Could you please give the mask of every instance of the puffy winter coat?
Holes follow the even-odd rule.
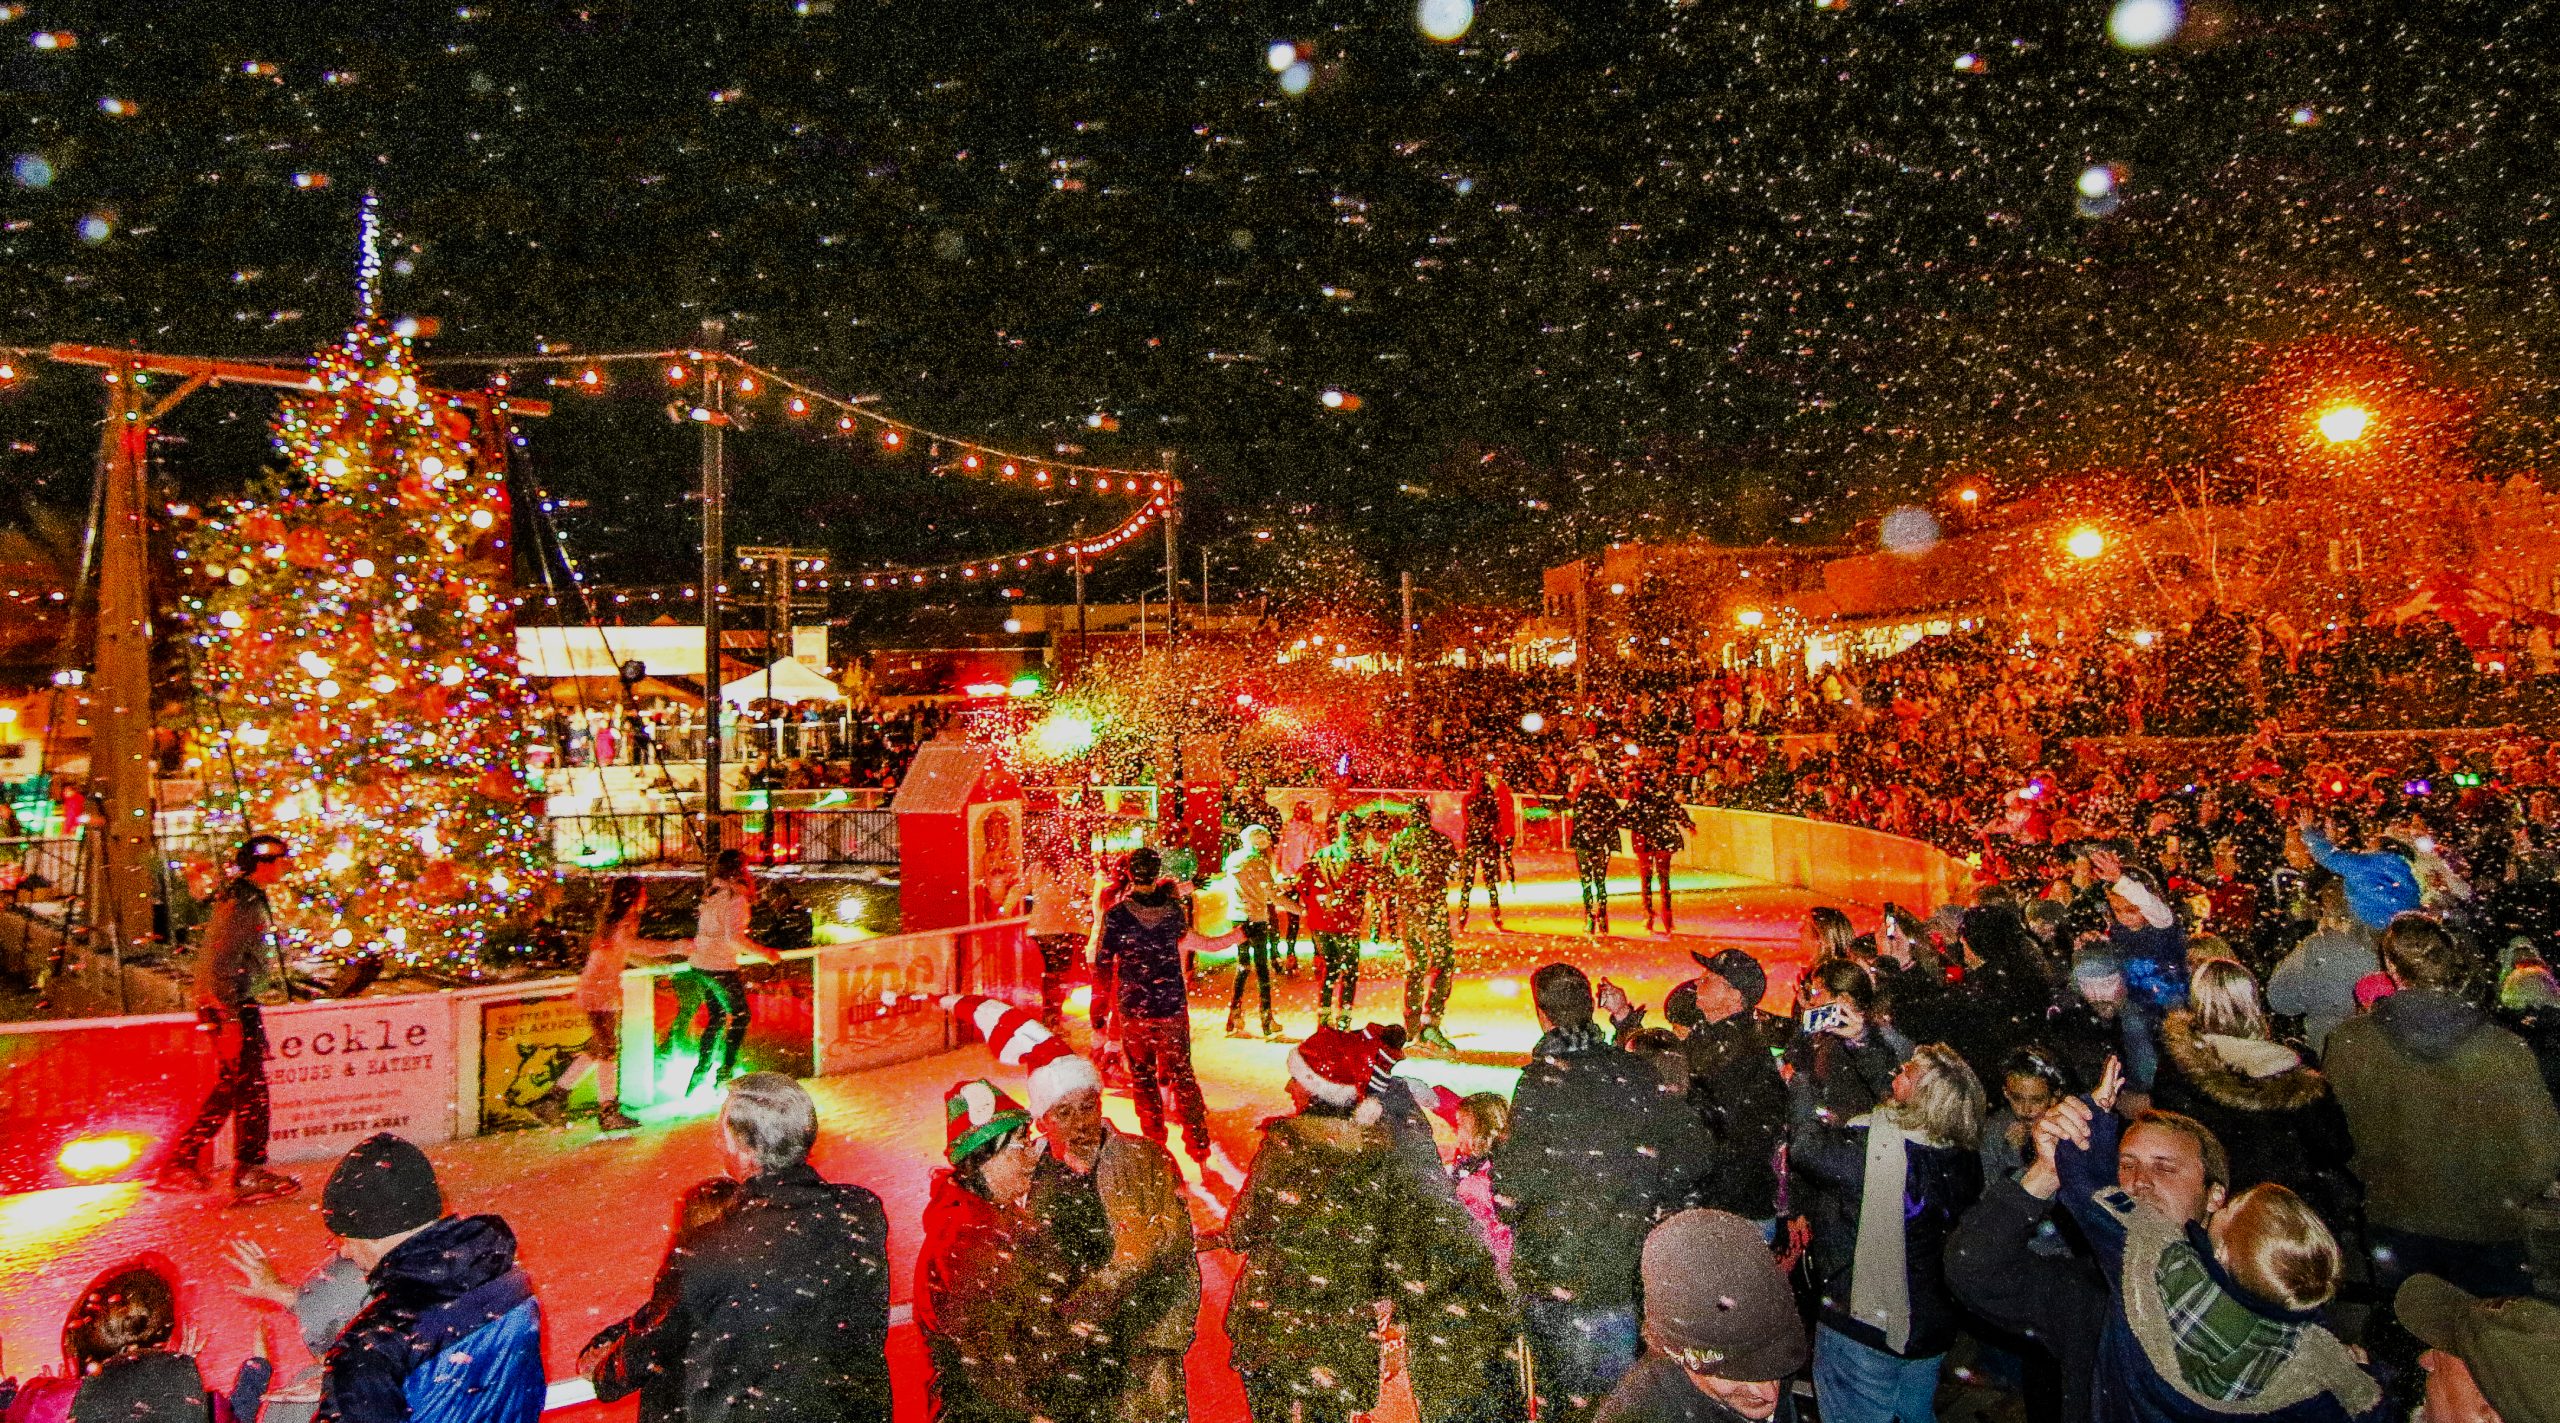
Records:
[[[1505,1377],[1499,1362],[1516,1326],[1489,1253],[1452,1234],[1452,1224],[1419,1189],[1410,1166],[1398,1160],[1387,1125],[1365,1112],[1358,1118],[1312,1111],[1266,1121],[1262,1143],[1228,1223],[1228,1244],[1247,1258],[1226,1317],[1234,1365],[1298,1396],[1358,1409],[1375,1401],[1379,1386],[1378,1302],[1388,1300],[1406,1337],[1417,1406],[1426,1423],[1481,1403],[1487,1385]]]
[[[2285,1186],[2304,1198],[2329,1221],[2344,1222],[2356,1196],[2345,1170],[2350,1151],[2345,1122],[2324,1076],[2282,1043],[2201,1034],[2190,1011],[2177,1009],[2165,1018],[2162,1029],[2163,1056],[2153,1089],[2153,1106],[2190,1116],[2210,1128],[2229,1154],[2232,1194],[2268,1181]]]
[[[2344,884],[2350,910],[2359,922],[2378,934],[2397,913],[2421,908],[2421,890],[2409,861],[2389,851],[2351,851],[2335,848],[2325,835],[2314,828],[2301,832],[2305,847],[2320,866],[2338,875]]]
[[[442,1218],[392,1250],[368,1275],[369,1295],[363,1308],[327,1352],[324,1392],[318,1417],[361,1423],[532,1423],[541,1413],[547,1386],[541,1356],[541,1312],[528,1277],[517,1265],[515,1237],[499,1216]]]

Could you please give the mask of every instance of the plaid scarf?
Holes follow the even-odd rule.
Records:
[[[1532,1057],[1564,1058],[1589,1054],[1610,1044],[1598,1021],[1594,1020],[1572,1029],[1560,1027],[1552,1028],[1543,1035],[1533,1049]]]
[[[2254,1310],[2218,1282],[2194,1246],[2182,1240],[2161,1252],[2155,1265],[2155,1280],[2174,1344],[2177,1363],[2187,1386],[2199,1395],[2229,1404],[2257,1397],[2298,1349],[2305,1326],[2266,1317]]]

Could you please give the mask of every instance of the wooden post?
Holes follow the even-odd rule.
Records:
[[[701,557],[705,660],[706,731],[704,757],[704,874],[709,877],[721,846],[722,779],[721,618],[719,589],[728,572],[725,539],[725,483],[723,465],[723,388],[720,347],[726,324],[713,318],[702,322],[701,492],[702,514]]]
[[[152,935],[154,894],[149,872],[154,830],[150,647],[148,472],[149,413],[140,380],[144,367],[139,359],[127,358],[108,371],[108,407],[101,447],[102,509],[95,659],[90,689],[93,730],[90,778],[100,822],[95,872],[88,877],[90,924],[119,957]]]

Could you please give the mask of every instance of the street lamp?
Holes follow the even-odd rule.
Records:
[[[2101,556],[2107,548],[2107,541],[2103,533],[2093,527],[2081,526],[2070,533],[2065,544],[2066,551],[2074,558],[2083,561],[2093,560]]]
[[[1756,629],[1762,626],[1765,620],[1764,611],[1754,608],[1744,608],[1737,612],[1736,621],[1738,626],[1745,629]]]
[[[2344,444],[2359,440],[2367,433],[2371,420],[2371,413],[2363,407],[2350,403],[2335,406],[2325,411],[2317,418],[2316,425],[2321,435],[2331,444]]]

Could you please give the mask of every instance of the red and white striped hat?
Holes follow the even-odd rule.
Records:
[[[1101,1082],[1095,1067],[1046,1030],[1032,1014],[982,995],[952,995],[940,1000],[955,1018],[979,1031],[999,1063],[1023,1068],[1028,1074],[1027,1105],[1034,1120],[1046,1115],[1054,1104],[1082,1090],[1101,1091]]]

